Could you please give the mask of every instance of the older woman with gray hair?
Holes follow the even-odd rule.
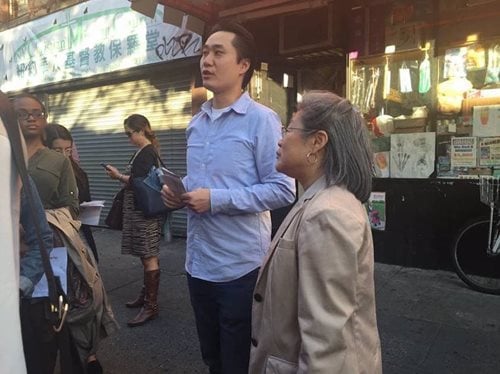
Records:
[[[283,129],[283,138],[279,143],[276,166],[277,170],[297,179],[305,191],[278,229],[260,271],[255,290],[252,312],[252,343],[249,373],[382,373],[381,352],[376,317],[373,271],[374,267],[372,233],[363,204],[370,196],[372,172],[372,154],[364,120],[348,100],[329,92],[312,92],[305,94],[288,127]]]

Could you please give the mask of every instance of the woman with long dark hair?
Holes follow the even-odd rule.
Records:
[[[78,189],[78,195],[79,203],[91,201],[90,188],[87,174],[73,158],[72,154],[74,143],[73,138],[69,130],[65,127],[59,124],[49,124],[45,129],[46,141],[46,145],[51,149],[64,155],[69,158],[75,176]],[[93,235],[90,226],[82,224],[81,229],[90,248],[97,262],[98,262],[98,256],[97,249]]]
[[[111,165],[106,165],[107,174],[113,179],[120,181],[125,185],[123,212],[122,253],[140,257],[144,270],[144,283],[137,299],[125,304],[130,308],[142,308],[135,318],[128,322],[128,326],[132,327],[139,326],[157,317],[159,309],[157,299],[160,278],[159,259],[159,249],[163,216],[148,218],[144,217],[143,213],[135,207],[132,185],[132,179],[138,177],[145,177],[153,166],[159,166],[158,145],[155,135],[147,118],[139,114],[132,114],[124,120],[124,130],[131,143],[138,148],[129,162],[126,172],[122,174],[119,170]]]

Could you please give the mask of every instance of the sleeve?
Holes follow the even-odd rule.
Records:
[[[148,146],[148,147],[142,150],[133,162],[132,168],[131,173],[132,171],[132,177],[145,177],[149,172],[152,166],[158,166],[158,158],[157,154],[152,146]]]
[[[34,212],[31,211],[30,206],[23,186],[21,194],[21,203],[20,222],[25,231],[24,239],[29,251],[20,259],[20,288],[24,297],[30,297],[33,291],[34,286],[40,279],[44,272],[43,263],[34,223],[34,219],[38,222],[41,230],[41,237],[48,252],[53,248],[52,231],[47,222],[45,212],[41,202],[35,185],[30,177],[29,178],[34,200]]]
[[[211,209],[212,214],[222,213],[230,215],[235,215],[245,213],[258,213],[263,211],[275,209],[291,204],[295,198],[295,184],[294,180],[279,172],[275,169],[276,157],[276,153],[278,149],[278,142],[281,138],[281,122],[277,114],[273,113],[266,113],[262,125],[256,139],[254,153],[255,165],[258,175],[260,183],[239,188],[221,189],[210,189]]]
[[[61,201],[60,207],[69,207],[70,210],[73,217],[78,217],[79,211],[78,190],[76,181],[74,173],[70,161],[67,157],[62,164],[58,189],[58,193]]]
[[[350,333],[350,320],[355,308],[358,267],[358,253],[362,245],[365,226],[351,213],[346,209],[319,208],[305,217],[298,234],[298,261],[299,273],[298,296],[298,320],[302,344],[299,356],[299,373],[338,373],[345,369],[344,365],[347,352],[346,334]]]

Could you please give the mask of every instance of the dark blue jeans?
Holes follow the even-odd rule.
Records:
[[[187,274],[188,284],[192,306],[194,312],[203,361],[208,365],[210,374],[247,374],[249,359],[251,339],[251,317],[252,297],[258,273],[258,268],[242,277],[233,281],[217,283],[194,278]]]

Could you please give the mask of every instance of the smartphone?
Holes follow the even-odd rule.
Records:
[[[103,162],[101,162],[100,165],[107,170],[108,170],[107,165],[109,165]]]

